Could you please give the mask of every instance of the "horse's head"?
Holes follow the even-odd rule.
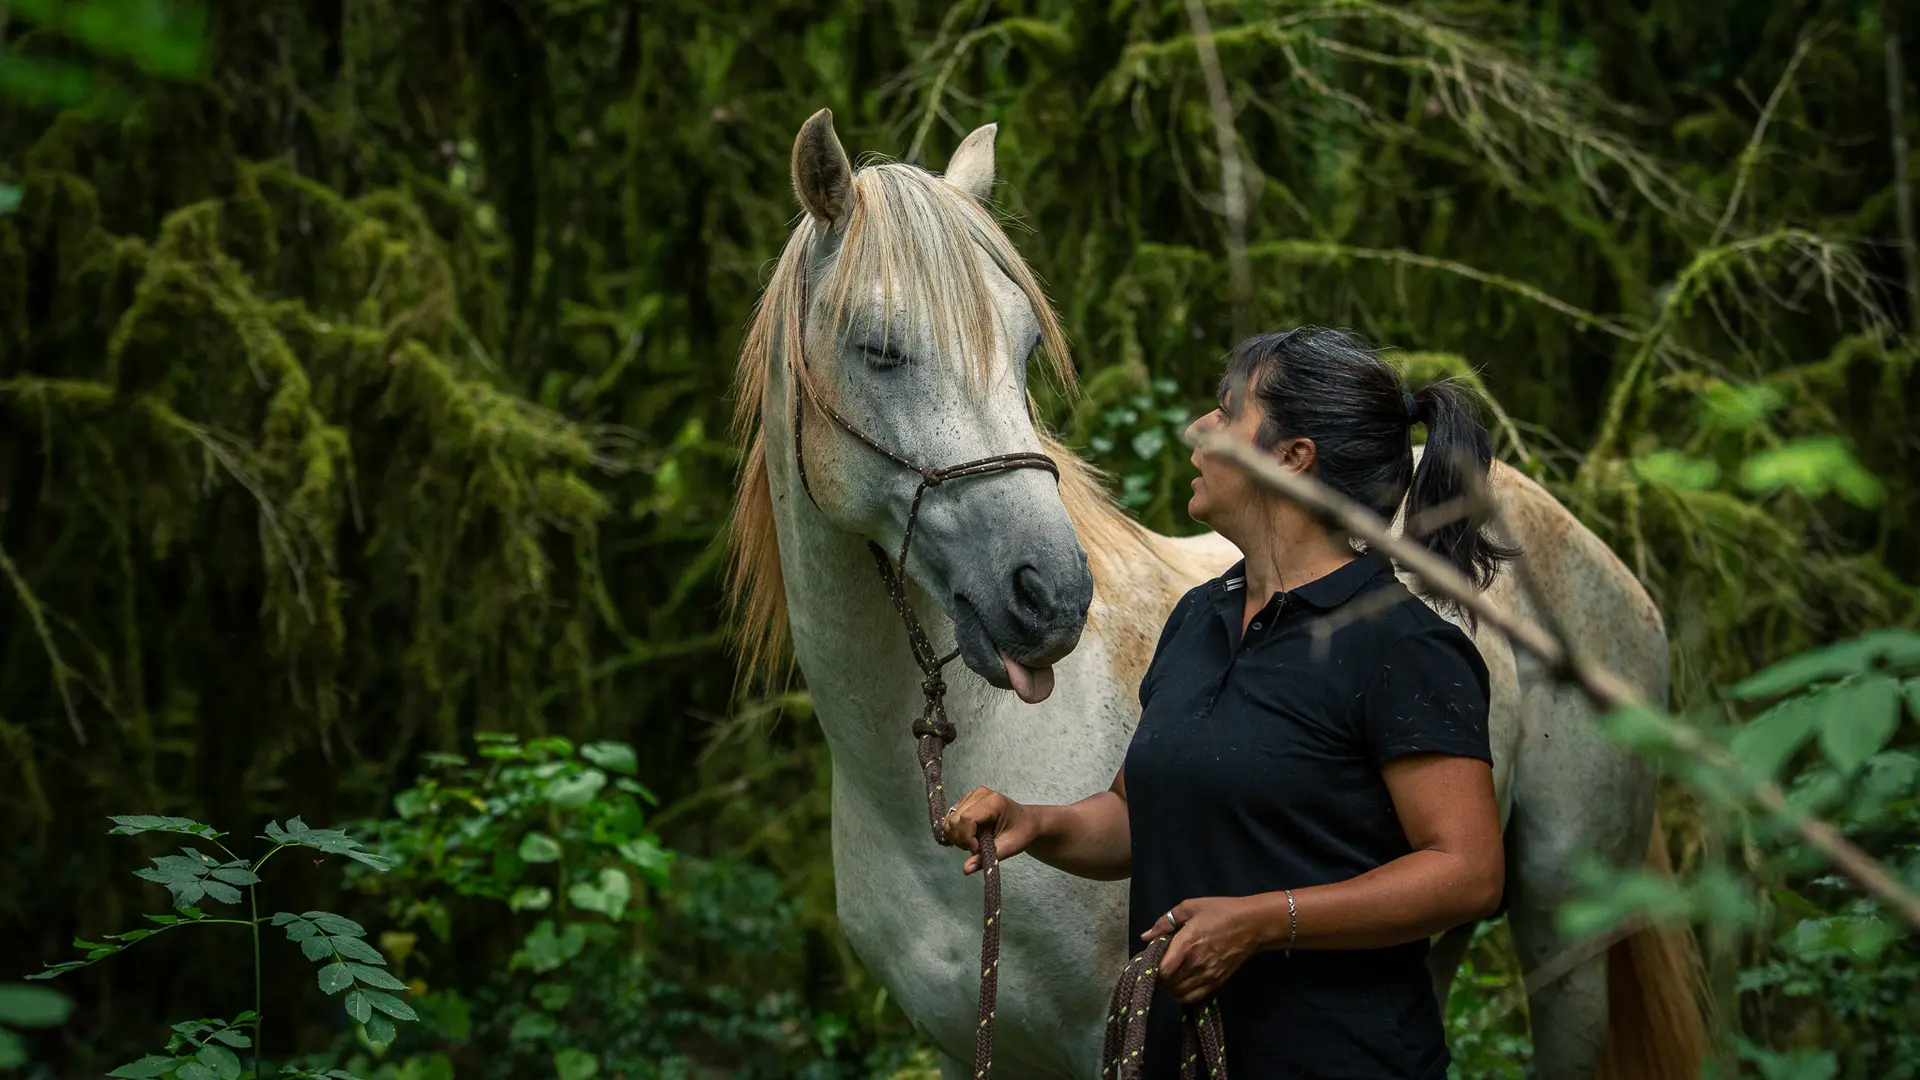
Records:
[[[919,467],[938,467],[1045,448],[1026,395],[1029,360],[1038,350],[1063,367],[1067,362],[1057,323],[1037,284],[985,206],[993,178],[993,125],[977,130],[958,148],[944,178],[906,164],[878,164],[854,171],[824,109],[801,128],[793,152],[793,183],[806,213],[781,262],[796,277],[786,332],[799,342],[782,353],[821,402],[886,451]],[[1076,647],[1094,590],[1089,567],[1052,473],[1021,468],[948,481],[925,492],[914,523],[906,572],[946,607],[964,663],[992,684],[1038,702],[1052,690],[1051,666]],[[802,462],[811,497],[832,524],[898,553],[921,477],[817,409],[802,403]]]

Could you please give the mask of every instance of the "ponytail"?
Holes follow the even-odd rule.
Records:
[[[1483,590],[1493,582],[1502,561],[1515,557],[1519,552],[1500,543],[1486,532],[1490,508],[1476,504],[1475,498],[1486,494],[1492,458],[1492,438],[1477,416],[1475,397],[1469,389],[1452,379],[1431,384],[1407,397],[1410,424],[1423,422],[1428,432],[1423,455],[1413,473],[1406,503],[1406,520],[1410,523],[1445,519],[1418,533],[1407,534]],[[1449,503],[1469,508],[1463,515],[1445,510]]]

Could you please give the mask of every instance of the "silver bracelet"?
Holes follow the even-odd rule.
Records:
[[[1293,946],[1297,938],[1297,907],[1291,889],[1284,890],[1288,902],[1289,920],[1290,925],[1289,938],[1284,954],[1289,957]]]

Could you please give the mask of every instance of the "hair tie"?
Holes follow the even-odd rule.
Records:
[[[1419,420],[1419,408],[1414,395],[1410,392],[1403,392],[1402,399],[1404,409],[1408,420],[1410,424]]]

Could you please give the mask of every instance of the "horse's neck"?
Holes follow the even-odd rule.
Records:
[[[910,753],[903,759],[897,750],[909,742],[908,727],[921,708],[920,673],[914,662],[900,618],[890,603],[865,540],[836,528],[818,509],[799,480],[793,437],[790,386],[783,370],[770,377],[763,417],[767,465],[793,646],[839,774],[889,782],[919,782]],[[952,626],[936,603],[909,580],[908,597],[937,650],[951,649]]]

